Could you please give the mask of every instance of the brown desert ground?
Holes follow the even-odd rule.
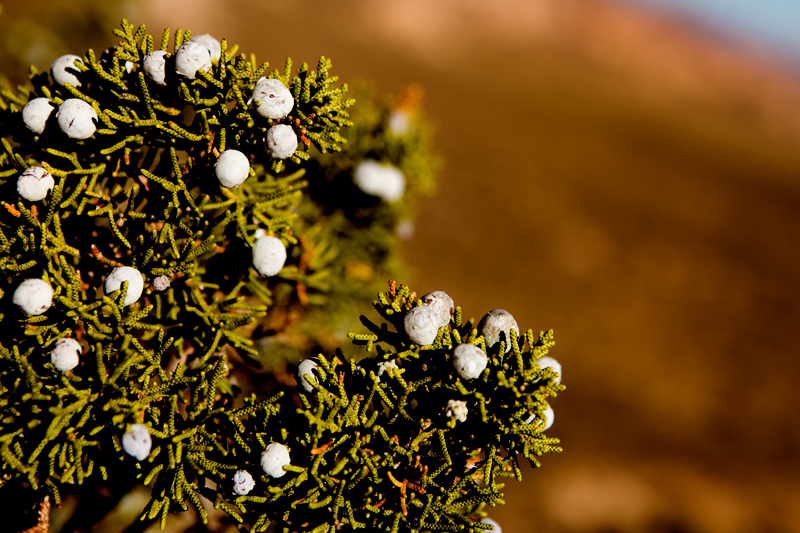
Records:
[[[422,203],[414,235],[404,248],[418,291],[446,290],[470,317],[500,306],[512,312],[523,328],[555,329],[557,344],[552,353],[563,365],[566,390],[554,403],[557,419],[550,433],[562,439],[563,454],[543,457],[541,470],[525,470],[524,481],[507,485],[506,505],[491,513],[507,533],[584,532],[686,532],[731,533],[800,531],[800,405],[798,332],[800,313],[800,68],[758,49],[698,35],[673,21],[596,0],[499,1],[345,0],[333,3],[170,1],[148,0],[127,16],[132,23],[145,23],[150,31],[181,27],[227,39],[279,66],[287,56],[313,64],[319,55],[330,57],[341,79],[368,78],[384,93],[418,82],[425,88],[425,108],[437,126],[436,147],[445,160],[438,194]]]

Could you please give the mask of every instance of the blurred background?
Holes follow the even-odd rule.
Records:
[[[567,391],[553,403],[557,417],[551,434],[562,438],[564,454],[544,457],[542,469],[524,471],[524,482],[507,484],[506,505],[491,513],[507,533],[718,532],[800,532],[800,363],[797,337],[800,309],[800,4],[776,0],[524,0],[340,0],[336,2],[178,1],[5,0],[0,13],[0,68],[9,78],[23,80],[31,62],[43,70],[60,54],[104,49],[116,41],[109,31],[123,16],[155,33],[180,27],[226,39],[278,67],[287,56],[314,64],[319,55],[329,56],[342,80],[368,79],[386,94],[416,82],[425,89],[424,107],[437,126],[436,147],[445,160],[438,194],[422,203],[414,234],[404,247],[416,291],[446,290],[470,317],[500,306],[512,312],[523,328],[555,329],[557,345],[551,353],[563,364]]]

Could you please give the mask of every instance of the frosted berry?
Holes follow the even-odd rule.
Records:
[[[298,144],[297,137],[292,127],[287,125],[277,125],[270,128],[267,133],[265,141],[266,148],[271,157],[278,159],[285,159],[291,156],[297,148]]]
[[[256,240],[253,250],[253,264],[257,271],[263,276],[272,276],[278,273],[283,267],[287,257],[286,247],[281,240],[272,236],[265,236]]]
[[[190,40],[190,42],[194,42],[203,45],[208,51],[212,60],[219,60],[221,55],[221,44],[218,40],[209,34],[202,34],[204,35],[193,36]]]
[[[453,364],[456,371],[461,378],[466,379],[474,379],[479,377],[487,365],[488,359],[482,349],[477,346],[470,344],[460,344],[455,349],[453,353]]]
[[[166,57],[167,52],[159,50],[146,55],[143,60],[143,67],[145,75],[157,84],[164,86],[166,85],[165,76],[166,78],[166,72],[165,68],[166,64]]]
[[[445,413],[447,417],[456,418],[460,422],[465,422],[467,417],[468,411],[466,403],[460,400],[449,400],[446,409]]]
[[[162,275],[155,278],[152,283],[153,289],[160,292],[165,291],[170,285],[170,281],[168,276]]]
[[[245,470],[237,470],[233,477],[233,493],[240,496],[249,494],[255,486],[255,482],[251,474]]]
[[[232,188],[237,187],[248,178],[250,169],[250,164],[246,155],[240,151],[231,149],[227,149],[220,155],[215,164],[215,174],[221,186],[228,188]]]
[[[543,414],[543,417],[545,421],[545,424],[541,431],[545,431],[553,426],[554,420],[554,411],[552,407],[548,404]]]
[[[58,123],[61,130],[71,138],[78,139],[86,139],[92,136],[96,130],[96,122],[98,118],[97,114],[92,106],[80,99],[72,98],[64,101],[59,108],[57,115]]]
[[[438,325],[440,328],[448,325],[454,314],[454,303],[451,297],[444,291],[435,291],[424,295],[421,299],[424,305],[435,311],[438,319]]]
[[[127,432],[122,437],[122,445],[125,452],[135,458],[139,461],[143,461],[149,456],[152,445],[152,439],[150,433],[144,425],[140,424],[133,424]]]
[[[62,338],[57,341],[54,348],[50,353],[51,358],[51,362],[55,368],[61,372],[67,372],[75,368],[79,363],[79,357],[82,353],[82,349],[79,343],[75,340],[71,338]]]
[[[391,361],[385,361],[377,363],[377,373],[376,375],[377,381],[380,381],[380,376],[381,376],[390,370],[396,370],[400,367],[396,364],[396,360]]]
[[[314,390],[312,385],[307,380],[305,376],[307,375],[316,382],[318,376],[312,371],[319,366],[313,357],[302,361],[298,366],[297,372],[298,378],[298,383],[302,386],[305,391],[310,392]]]
[[[490,518],[486,517],[482,519],[481,520],[482,523],[490,525],[494,527],[494,529],[490,531],[492,532],[490,533],[502,533],[502,529],[497,522]],[[489,532],[489,530],[485,530],[483,531]]]
[[[280,80],[261,77],[257,82],[254,89],[253,95],[251,100],[257,103],[256,111],[262,116],[272,119],[280,119],[285,117],[290,113],[294,106],[294,100],[290,91]]]
[[[27,315],[40,315],[46,311],[52,304],[53,289],[50,284],[40,279],[27,279],[21,283],[14,292],[12,300],[14,304],[18,305]]]
[[[433,343],[438,333],[439,327],[439,321],[436,313],[433,309],[423,306],[413,308],[407,312],[404,318],[404,330],[409,339],[414,343],[421,346],[429,345]]]
[[[24,124],[32,131],[36,133],[43,133],[47,121],[56,105],[47,98],[35,98],[27,103],[22,110],[22,116]]]
[[[395,110],[390,113],[388,120],[388,130],[393,134],[397,136],[405,135],[409,131],[411,122],[410,114],[404,110]]]
[[[51,66],[51,74],[55,82],[61,85],[69,84],[75,87],[81,86],[80,82],[74,73],[80,71],[74,64],[76,60],[83,65],[82,58],[76,55],[71,54],[67,54],[56,59]]]
[[[290,457],[288,448],[282,444],[276,443],[270,443],[261,456],[260,463],[263,470],[266,474],[274,478],[281,478],[286,472],[282,467],[290,465]]]
[[[544,421],[544,425],[541,429],[541,431],[545,431],[552,427],[554,420],[554,411],[550,405],[546,403],[546,407],[543,412],[542,417]],[[525,424],[530,424],[539,418],[536,414],[532,414],[525,422]]]
[[[17,184],[17,190],[20,196],[29,201],[38,201],[44,199],[47,195],[48,191],[53,189],[55,185],[54,179],[51,174],[41,167],[32,167],[27,169],[18,177]]]
[[[106,295],[120,289],[124,281],[128,282],[127,292],[123,303],[124,307],[135,303],[141,296],[144,286],[143,278],[138,270],[132,267],[125,266],[115,268],[108,276],[105,281],[104,288]]]
[[[505,310],[499,309],[495,309],[486,314],[481,320],[478,326],[479,330],[484,337],[487,347],[491,347],[501,341],[501,333],[505,334],[503,339],[506,344],[505,352],[508,353],[511,349],[510,330],[514,329],[519,339],[519,328],[517,323],[513,316]]]
[[[415,228],[414,223],[410,220],[401,220],[395,228],[395,234],[402,240],[408,240],[412,238],[415,232]]]
[[[207,70],[212,67],[211,56],[208,49],[200,43],[189,41],[178,48],[175,58],[175,67],[177,73],[189,79],[195,79],[198,70]]]
[[[559,375],[553,379],[554,383],[561,383],[562,375],[562,368],[560,363],[555,359],[549,356],[545,356],[537,360],[536,363],[543,371],[546,368],[550,368]]]
[[[379,197],[389,201],[395,201],[400,199],[403,195],[405,184],[405,180],[403,174],[395,166],[382,164],[374,160],[368,159],[359,163],[354,170],[353,176],[356,184],[363,192],[369,195]]]

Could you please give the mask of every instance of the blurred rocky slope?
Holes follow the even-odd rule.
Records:
[[[426,108],[439,124],[438,143],[446,164],[438,195],[424,204],[406,254],[417,272],[418,290],[447,290],[468,315],[478,317],[493,307],[506,307],[524,327],[556,329],[555,355],[563,364],[568,391],[554,403],[557,419],[551,433],[562,438],[565,452],[507,487],[507,504],[495,516],[507,533],[647,531],[721,532],[800,531],[800,426],[796,326],[800,320],[800,68],[761,49],[699,35],[678,23],[598,0],[441,0],[347,0],[334,3],[170,1],[149,0],[138,5],[138,16],[152,31],[178,26],[228,39],[279,66],[286,56],[312,63],[321,53],[333,59],[335,73],[371,79],[386,93],[414,81],[426,87]],[[103,35],[94,46],[104,48],[111,36]],[[34,10],[46,4],[37,0],[26,3]]]

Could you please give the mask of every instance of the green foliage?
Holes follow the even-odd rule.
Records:
[[[165,87],[146,77],[142,59],[157,48],[153,37],[123,21],[113,53],[101,59],[90,49],[75,67],[80,86],[58,85],[32,67],[31,82],[16,89],[0,86],[0,309],[0,486],[18,484],[56,500],[73,485],[99,486],[134,477],[152,488],[152,498],[140,518],[165,522],[170,511],[194,508],[205,522],[204,497],[241,524],[242,530],[263,531],[274,521],[285,531],[332,531],[342,524],[381,530],[481,530],[482,506],[502,503],[500,478],[521,476],[518,454],[538,465],[537,456],[560,449],[529,416],[543,417],[546,401],[564,388],[535,363],[553,345],[552,332],[510,337],[512,351],[505,355],[502,342],[489,351],[489,365],[479,379],[465,381],[452,372],[452,347],[462,342],[487,347],[472,320],[462,324],[460,309],[430,347],[411,344],[403,334],[402,314],[422,302],[405,286],[381,293],[375,307],[386,324],[361,319],[368,332],[349,335],[354,344],[378,355],[344,356],[344,333],[357,327],[358,303],[398,269],[396,228],[413,216],[415,199],[432,192],[436,160],[428,150],[430,134],[413,95],[379,103],[364,89],[365,105],[350,116],[346,85],[336,86],[329,59],[321,58],[314,72],[305,63],[293,74],[291,61],[279,72],[221,43],[221,57],[193,80],[176,75],[168,54]],[[26,128],[20,113],[26,103],[41,96],[56,104],[77,97],[97,112],[97,131],[85,140],[70,139],[51,118],[41,134]],[[322,353],[310,393],[269,380],[268,393],[239,389],[230,372],[244,369],[247,374],[312,353]],[[393,164],[406,176],[403,199],[388,201],[363,193],[353,181],[353,169],[366,158]],[[248,100],[262,75],[280,80],[294,95],[294,108],[284,119],[264,119]],[[252,265],[252,248],[261,232],[279,238],[289,253],[279,274],[264,278]],[[12,295],[24,279],[44,279],[54,290],[52,306],[42,314],[29,316],[12,303]],[[227,148],[244,152],[250,164],[249,178],[236,188],[220,187],[213,165]],[[143,276],[146,289],[137,303],[123,306],[130,283],[106,295],[102,281],[117,266],[135,267]],[[51,173],[56,184],[43,200],[28,201],[17,190],[18,175],[36,165]],[[287,160],[272,159],[262,144],[267,130],[278,123],[292,127],[300,143]],[[272,478],[261,471],[261,454],[270,443],[286,444],[293,459],[284,476]],[[83,348],[78,367],[59,372],[48,357],[58,339],[75,338]],[[124,452],[122,438],[133,424],[143,424],[154,440],[149,455],[141,462]],[[230,479],[241,469],[254,475],[256,489],[236,498]],[[190,31],[163,32],[159,49],[173,52],[191,37]],[[463,401],[469,411],[466,423],[446,413],[449,400]],[[171,284],[164,290],[156,288],[155,279],[165,275]],[[401,127],[391,126],[402,111]]]
[[[521,479],[520,454],[538,467],[538,455],[559,450],[558,439],[545,437],[542,423],[525,424],[532,413],[541,419],[548,399],[565,388],[554,380],[554,373],[535,364],[554,345],[552,330],[536,337],[530,329],[519,339],[512,333],[510,353],[506,354],[502,342],[489,351],[489,365],[479,378],[464,381],[453,372],[452,347],[463,342],[485,346],[473,320],[462,324],[460,308],[449,326],[441,328],[434,344],[420,347],[404,339],[402,321],[405,311],[421,303],[405,285],[395,292],[381,293],[375,307],[386,323],[363,322],[371,333],[350,335],[354,342],[374,349],[377,355],[358,361],[320,355],[313,375],[307,375],[314,391],[307,393],[300,388],[301,408],[265,419],[247,420],[252,436],[285,444],[291,451],[292,462],[286,476],[276,479],[261,475],[259,496],[241,496],[229,501],[217,492],[217,505],[232,512],[246,513],[243,519],[253,524],[252,531],[264,531],[272,519],[284,524],[281,531],[334,531],[344,524],[354,529],[365,527],[379,531],[479,531],[488,527],[476,521],[483,506],[502,504],[502,477]],[[470,412],[464,424],[447,415],[448,400],[464,400]],[[252,458],[251,473],[260,469],[250,450],[241,450]],[[215,478],[218,488],[225,481]]]

